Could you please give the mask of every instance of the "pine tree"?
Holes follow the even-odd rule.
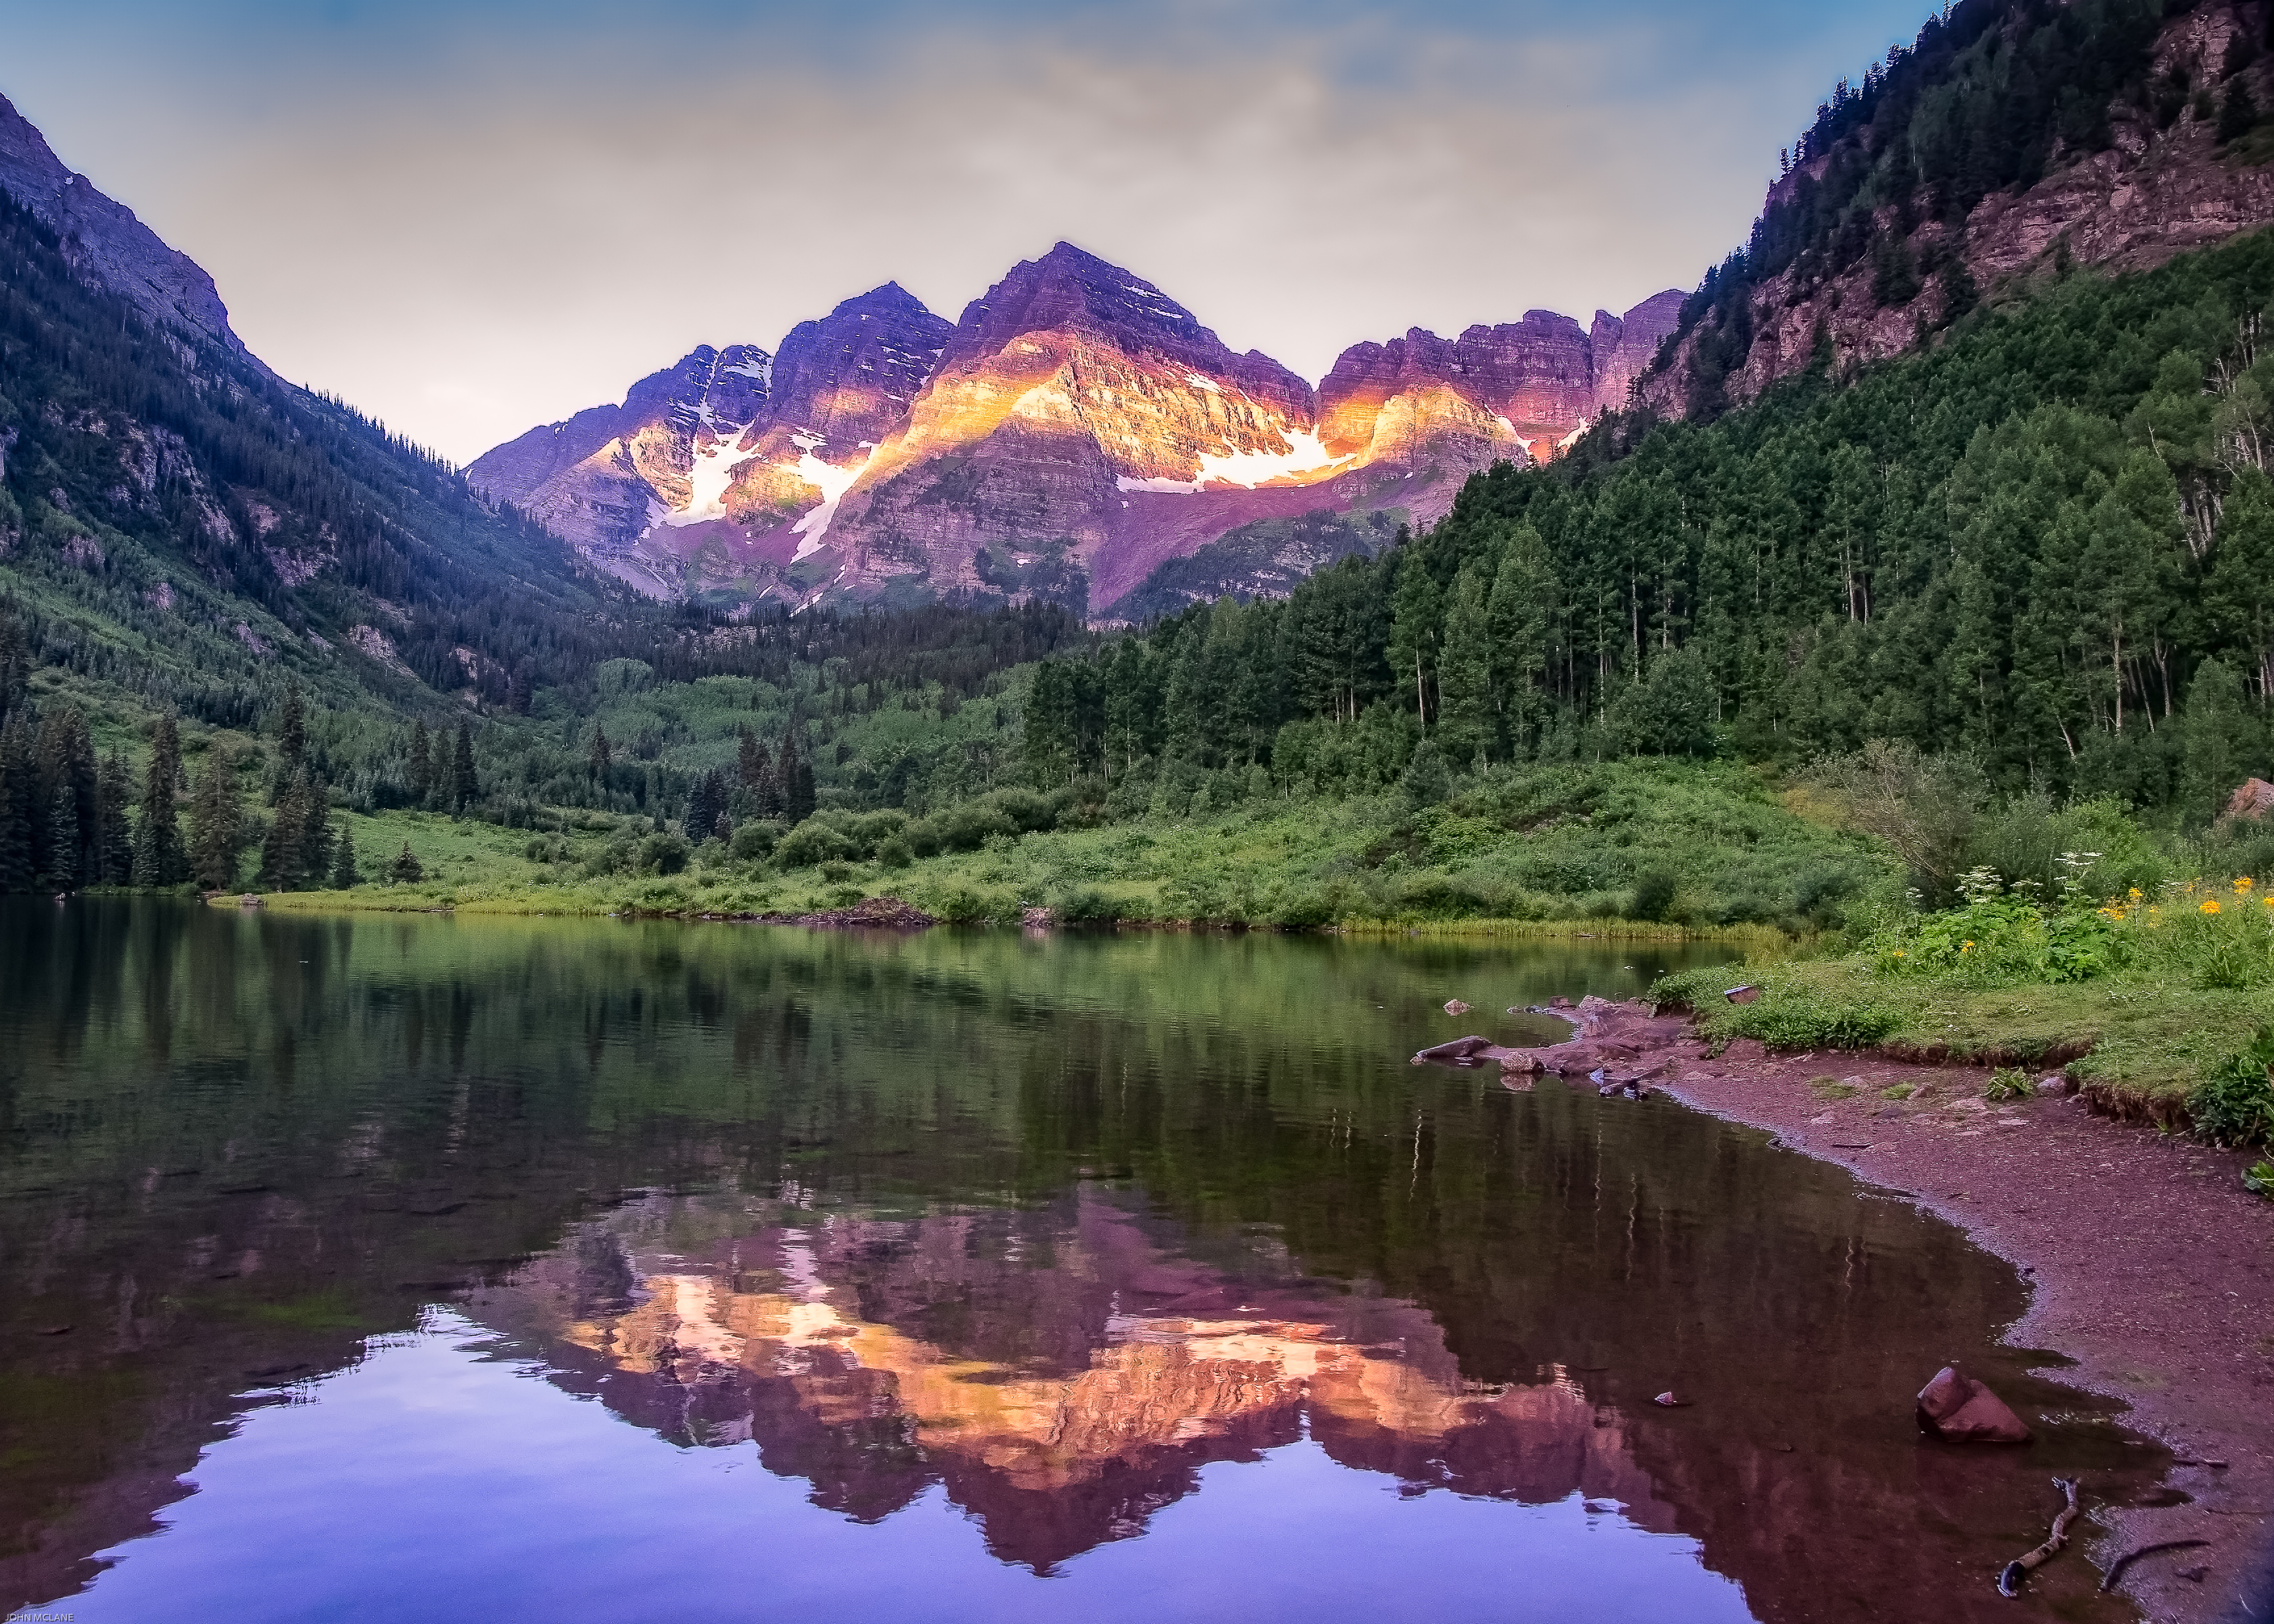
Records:
[[[305,875],[306,825],[310,813],[306,794],[307,780],[305,772],[297,775],[280,798],[263,843],[257,883],[263,890],[286,891],[298,889]]]
[[[29,643],[21,623],[12,615],[0,611],[0,725],[4,723],[26,699],[32,661]]]
[[[604,793],[607,789],[612,761],[612,747],[604,729],[596,725],[588,760],[588,777],[595,780]]]
[[[343,816],[335,843],[337,856],[330,881],[331,889],[337,891],[351,890],[363,883],[358,864],[351,828]]]
[[[0,730],[0,894],[30,891],[35,881],[34,797],[36,792],[36,769],[28,704],[18,703]]]
[[[682,832],[689,842],[698,844],[717,836],[720,819],[726,814],[726,790],[722,776],[716,769],[699,775],[689,793],[682,819]]]
[[[235,764],[226,749],[217,744],[210,748],[192,793],[190,812],[190,859],[193,880],[202,891],[221,891],[234,887],[244,839],[243,820],[235,782]]]
[[[1546,719],[1546,687],[1551,657],[1550,631],[1556,598],[1556,583],[1545,543],[1537,529],[1528,523],[1517,526],[1502,548],[1494,576],[1486,615],[1486,641],[1493,666],[1493,687],[1501,703],[1510,748],[1529,750]]]
[[[389,877],[394,883],[418,883],[424,879],[423,868],[406,841],[388,868]]]
[[[1458,762],[1490,752],[1495,709],[1489,644],[1487,559],[1481,559],[1462,568],[1456,579],[1451,606],[1446,618],[1439,683],[1445,749]]]
[[[778,770],[781,782],[782,813],[787,821],[794,825],[812,816],[817,801],[813,771],[796,748],[796,725],[794,721],[785,734],[779,752]]]
[[[427,804],[434,788],[434,775],[429,735],[423,720],[414,720],[414,728],[406,759],[406,774],[413,804],[423,808]]]
[[[1431,717],[1426,677],[1438,653],[1442,617],[1442,594],[1419,554],[1411,546],[1399,548],[1389,644],[1390,663],[1399,686],[1413,697],[1425,727]]]
[[[39,782],[34,806],[42,813],[34,851],[45,871],[57,886],[68,890],[91,883],[97,857],[93,848],[97,834],[97,769],[91,736],[81,711],[68,703],[49,711],[41,723],[35,753]]]
[[[176,808],[175,793],[182,773],[177,721],[170,710],[160,718],[154,737],[152,755],[146,776],[136,832],[132,872],[134,884],[149,889],[177,885],[188,877],[186,859]]]
[[[458,728],[448,786],[449,808],[454,814],[463,815],[477,802],[478,789],[469,725],[462,722]]]
[[[49,820],[50,850],[47,882],[60,892],[77,890],[81,883],[81,844],[77,798],[74,788],[68,782],[57,785]]]
[[[305,750],[305,708],[299,687],[295,683],[289,686],[280,710],[277,726],[278,752],[288,775],[301,764]]]
[[[2189,686],[2182,726],[2181,802],[2192,820],[2206,823],[2222,809],[2228,797],[2248,778],[2264,769],[2265,730],[2248,706],[2240,674],[2216,658],[2204,660]]]
[[[329,876],[333,864],[333,835],[326,789],[320,781],[312,779],[304,768],[296,785],[303,808],[299,870],[305,884],[312,888],[320,887]]]
[[[99,777],[96,842],[99,883],[122,887],[132,883],[132,835],[127,810],[132,794],[131,775],[123,756],[114,750],[104,763]]]

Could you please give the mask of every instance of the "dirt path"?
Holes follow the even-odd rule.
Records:
[[[2274,1207],[2241,1189],[2246,1158],[2094,1115],[2079,1094],[2044,1091],[2020,1103],[1992,1105],[1981,1099],[1987,1072],[1839,1054],[1773,1056],[1743,1041],[1715,1058],[1683,1023],[1592,999],[1565,1016],[1583,1022],[1574,1043],[1555,1049],[1488,1050],[1475,1057],[1502,1060],[1512,1086],[1529,1086],[1533,1071],[1562,1069],[1570,1082],[1662,1088],[1701,1110],[1769,1130],[1791,1148],[1847,1166],[1866,1181],[1910,1196],[2014,1265],[2036,1285],[2030,1309],[2007,1335],[2015,1346],[2054,1350],[2078,1361],[2058,1379],[2123,1399],[2133,1407],[2127,1424],[2167,1443],[2181,1459],[2168,1482],[2187,1502],[2102,1513],[2103,1530],[2084,1548],[2104,1568],[2120,1552],[2165,1540],[2203,1538],[2206,1546],[2145,1557],[2129,1568],[2121,1587],[2153,1620],[2274,1620]]]

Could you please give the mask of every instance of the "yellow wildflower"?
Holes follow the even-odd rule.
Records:
[[[2222,911],[2218,898],[2214,898],[2205,900],[2201,906],[2201,912],[2206,914],[2218,914]]]
[[[2253,888],[2255,882],[2249,876],[2242,876],[2233,880],[2233,888],[2239,893],[2248,893]]]
[[[1971,952],[1976,944],[1970,940],[1963,943],[1962,948],[1962,952]]]
[[[2135,901],[2143,898],[2143,893],[2137,886],[2128,889],[2128,897]]]

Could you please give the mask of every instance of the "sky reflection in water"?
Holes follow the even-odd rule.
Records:
[[[1719,1620],[1749,1617],[1736,1587],[1698,1566],[1692,1541],[1645,1533],[1577,1496],[1528,1508],[1444,1496],[1402,1501],[1389,1481],[1336,1465],[1317,1443],[1299,1440],[1253,1462],[1204,1466],[1195,1493],[1155,1514],[1143,1541],[1103,1545],[1046,1581],[993,1558],[938,1485],[887,1519],[866,1525],[810,1506],[803,1483],[763,1470],[754,1445],[675,1450],[595,1405],[570,1402],[454,1312],[437,1311],[425,1334],[380,1348],[359,1368],[326,1380],[305,1405],[257,1411],[198,1467],[199,1492],[170,1511],[169,1533],[138,1548],[79,1605],[81,1619],[495,1619],[633,1617],[997,1620],[1433,1617]]]

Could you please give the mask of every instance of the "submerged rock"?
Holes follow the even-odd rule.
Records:
[[[2024,1423],[1982,1382],[1958,1371],[1955,1366],[1945,1366],[1917,1395],[1917,1416],[1921,1428],[1949,1441],[2015,1444],[2029,1442],[2032,1434]]]
[[[1487,1037],[1470,1035],[1420,1050],[1412,1058],[1412,1064],[1478,1062],[1487,1057],[1495,1046]]]

